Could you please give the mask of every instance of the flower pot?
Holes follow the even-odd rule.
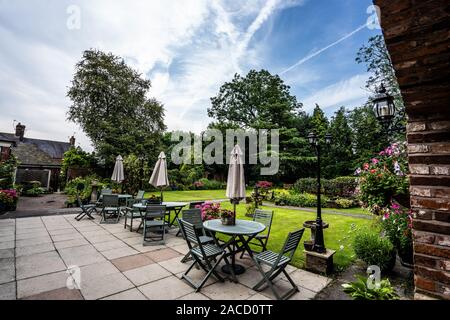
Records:
[[[401,195],[397,195],[393,196],[393,199],[399,203],[402,206],[406,208],[410,208],[410,195],[408,194],[399,194]]]
[[[400,264],[401,262],[402,266],[412,269],[414,266],[413,252],[412,247],[411,248],[400,250],[399,248],[398,253],[398,255],[400,259]]]
[[[234,221],[233,218],[221,218],[221,221],[223,225],[234,225]]]

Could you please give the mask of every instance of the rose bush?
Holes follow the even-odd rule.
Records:
[[[368,162],[363,164],[362,167],[357,169],[354,174],[358,176],[359,190],[359,195],[360,199],[369,209],[373,213],[380,214],[382,207],[386,207],[391,201],[393,197],[401,195],[407,195],[409,190],[408,165],[407,160],[406,145],[394,143],[382,151]]]

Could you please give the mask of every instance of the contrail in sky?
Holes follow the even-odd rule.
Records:
[[[291,66],[281,72],[280,75],[282,75],[301,65],[311,59],[325,51],[330,48],[336,45],[350,37],[366,27],[369,23],[365,23],[346,35],[334,42],[315,52],[308,55],[297,62]]]

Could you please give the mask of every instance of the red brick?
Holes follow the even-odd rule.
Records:
[[[413,267],[415,271],[415,275],[418,275],[426,279],[437,281],[446,284],[450,284],[450,273],[445,271],[440,270],[436,270],[424,267],[418,266]]]
[[[433,215],[435,220],[445,222],[450,223],[450,212],[447,212],[435,211]]]
[[[426,153],[429,151],[429,147],[427,145],[423,144],[409,144],[408,147],[408,153]]]
[[[431,174],[438,175],[450,175],[450,166],[443,165],[439,166],[438,165],[434,165],[432,166],[431,167]]]
[[[447,271],[450,271],[450,260],[446,259],[448,260],[440,260],[437,262],[438,268],[439,269]]]
[[[436,289],[436,283],[433,281],[426,279],[423,278],[419,276],[415,276],[415,285],[419,288],[429,291],[435,291]]]
[[[425,131],[426,129],[426,123],[424,122],[411,122],[407,124],[407,131],[410,132],[414,132]]]
[[[414,243],[414,252],[416,253],[423,254],[431,256],[440,257],[450,259],[450,250],[447,249],[449,248],[434,246],[436,245],[430,245],[418,243]]]
[[[417,243],[434,244],[436,237],[436,235],[432,233],[424,232],[416,230],[413,230],[413,237],[415,242]]]
[[[437,198],[424,198],[415,196],[411,196],[411,205],[412,207],[421,208],[428,208],[437,210],[446,211],[450,210],[450,203],[447,199]]]
[[[430,173],[430,169],[429,166],[422,164],[410,164],[409,167],[411,174],[413,174],[426,175]]]
[[[414,265],[422,266],[434,269],[440,269],[438,264],[439,260],[433,257],[424,255],[416,254],[414,256]]]
[[[437,235],[435,240],[435,244],[437,245],[450,247],[450,236],[448,235]]]
[[[415,186],[411,186],[410,189],[410,194],[415,196],[426,197],[430,197],[432,196],[431,189],[426,187],[421,186],[419,187]]]

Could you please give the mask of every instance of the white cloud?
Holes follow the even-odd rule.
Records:
[[[358,74],[346,79],[345,79],[326,87],[318,91],[302,100],[305,111],[310,111],[314,108],[316,103],[323,109],[330,109],[334,107],[345,106],[349,108],[361,105],[368,97],[368,93],[364,88],[368,77],[367,74]]]
[[[253,37],[275,12],[293,6],[302,5],[304,0],[255,0],[239,1],[177,0],[156,1],[136,0],[132,1],[110,0],[48,0],[44,3],[19,0],[0,3],[0,36],[2,43],[0,54],[0,130],[12,132],[12,120],[18,120],[27,125],[27,134],[36,138],[65,140],[75,132],[77,139],[84,148],[91,149],[87,138],[77,126],[65,120],[70,101],[65,95],[73,75],[74,67],[84,51],[89,48],[98,48],[124,57],[129,64],[151,79],[153,84],[150,94],[157,97],[166,106],[166,122],[170,130],[177,129],[200,131],[209,123],[206,113],[210,97],[216,94],[221,84],[231,79],[236,72],[245,73],[248,68],[259,64],[261,46],[250,44]],[[77,5],[81,11],[81,30],[69,30],[66,26],[68,15],[66,11],[69,5]]]

